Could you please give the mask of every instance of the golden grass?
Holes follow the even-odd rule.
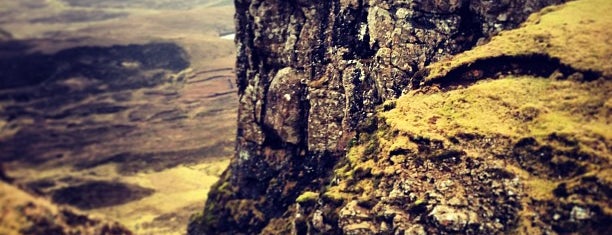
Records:
[[[70,208],[60,207],[51,203],[48,199],[31,195],[16,187],[0,181],[0,234],[5,235],[30,234],[38,234],[60,230],[62,234],[66,233],[71,234],[99,234],[110,226],[121,230],[113,230],[118,234],[124,234],[127,232],[115,222],[111,220],[104,221],[97,218],[91,217]]]
[[[29,223],[17,207],[26,205],[27,203],[32,202],[46,209],[48,213],[53,214],[58,212],[57,208],[48,201],[33,197],[15,187],[0,181],[0,212],[3,214],[0,217],[0,234],[7,235],[15,235],[20,234],[19,230],[29,227]]]
[[[511,56],[541,54],[546,54],[554,58],[558,58],[563,64],[570,65],[576,69],[601,71],[604,76],[612,76],[612,39],[612,13],[612,1],[606,0],[582,0],[570,2],[564,5],[547,7],[538,13],[532,14],[522,27],[501,33],[486,44],[455,56],[447,61],[433,64],[429,66],[430,72],[425,80],[433,80],[444,76],[450,71],[463,65],[471,64],[477,60],[502,56]]]
[[[128,177],[122,176],[122,181],[135,184],[144,187],[154,189],[155,193],[148,197],[122,205],[107,208],[103,208],[90,211],[95,214],[106,217],[114,218],[120,221],[127,227],[138,234],[147,234],[159,232],[166,234],[185,234],[183,230],[168,233],[167,229],[162,226],[158,227],[147,227],[147,225],[154,224],[154,219],[161,215],[174,213],[178,215],[183,214],[187,216],[195,211],[182,211],[189,208],[203,208],[209,189],[219,178],[219,176],[229,163],[229,159],[209,162],[191,166],[181,166],[158,172],[141,173]],[[176,221],[178,227],[182,226],[179,221]]]
[[[396,109],[380,114],[392,128],[413,135],[446,141],[446,137],[455,135],[460,132],[507,136],[517,139],[526,136],[545,137],[553,133],[570,134],[586,139],[596,136],[601,136],[608,142],[612,141],[612,124],[607,116],[592,114],[609,113],[611,109],[603,104],[607,102],[612,91],[612,83],[600,80],[586,83],[567,81],[560,81],[524,76],[526,77],[510,77],[489,81],[483,81],[467,88],[427,95],[413,92],[404,96],[397,100]]]

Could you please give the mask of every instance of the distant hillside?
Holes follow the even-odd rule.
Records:
[[[35,235],[58,234],[85,234],[108,235],[130,235],[134,234],[121,225],[116,222],[110,222],[96,219],[75,211],[69,208],[56,206],[46,199],[33,196],[0,180],[0,211],[2,211],[2,216],[0,216],[0,234],[6,235],[29,234]]]
[[[49,198],[53,203],[77,207],[85,213],[117,221],[136,234],[184,235],[190,215],[202,207],[208,190],[228,164],[234,146],[237,100],[234,73],[235,49],[233,41],[219,38],[220,32],[234,32],[233,1],[102,1],[22,0],[1,2],[0,11],[0,166],[6,170],[6,178],[10,177],[27,192]],[[14,201],[0,201],[0,221],[3,217],[4,208],[13,206]],[[19,233],[20,228],[12,226],[0,231],[1,235]],[[14,194],[10,187],[0,187],[0,197]],[[60,234],[53,231],[40,230],[29,234]],[[79,234],[98,234],[90,231]]]
[[[118,0],[61,0],[72,6],[85,7],[108,8],[141,8],[164,9],[174,9],[178,10],[183,9],[190,9],[194,7],[203,7],[226,6],[233,6],[233,0],[185,0],[181,1],[165,0],[132,0],[128,1]]]

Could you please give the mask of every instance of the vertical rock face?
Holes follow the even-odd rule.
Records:
[[[468,49],[503,30],[516,27],[532,13],[548,5],[560,3],[564,0],[509,0],[495,1],[461,0],[439,1],[342,0],[322,1],[236,0],[237,45],[238,49],[237,72],[240,101],[236,155],[224,178],[211,192],[203,216],[195,219],[189,226],[189,234],[242,233],[258,233],[287,212],[289,206],[303,189],[323,187],[335,162],[344,154],[349,141],[357,131],[369,127],[368,118],[374,115],[375,106],[419,86],[420,82],[415,75],[427,65]]]

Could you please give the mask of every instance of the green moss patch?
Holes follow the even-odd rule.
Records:
[[[426,94],[414,92],[402,97],[396,102],[398,107],[381,115],[392,128],[414,135],[448,142],[447,137],[463,133],[476,133],[488,135],[501,135],[517,139],[527,136],[543,138],[553,133],[564,133],[571,134],[587,142],[591,139],[603,139],[610,143],[612,139],[612,126],[610,119],[609,95],[612,91],[612,83],[601,80],[585,83],[562,81],[530,77],[509,77],[498,80],[483,81],[467,88],[442,93]],[[396,149],[400,148],[413,149],[411,145],[392,147]]]
[[[296,202],[299,203],[303,203],[312,202],[316,201],[319,197],[319,193],[314,192],[310,191],[305,191],[307,192],[303,192],[301,195],[296,198]]]

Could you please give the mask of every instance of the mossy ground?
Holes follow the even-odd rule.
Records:
[[[380,114],[380,129],[370,134],[362,134],[347,154],[347,159],[337,167],[331,185],[321,191],[323,205],[341,205],[333,209],[339,214],[352,201],[356,201],[359,208],[371,208],[369,216],[375,217],[382,213],[376,210],[388,210],[393,201],[393,192],[400,190],[402,184],[408,184],[412,195],[401,201],[406,210],[419,212],[410,216],[427,216],[436,205],[470,204],[475,212],[507,215],[507,226],[496,227],[495,222],[488,223],[486,217],[480,217],[481,222],[494,231],[498,229],[521,234],[536,232],[599,232],[607,230],[604,223],[612,218],[612,211],[606,191],[610,184],[612,129],[610,116],[609,95],[612,91],[612,83],[605,79],[588,82],[582,82],[523,76],[510,76],[500,79],[483,81],[466,88],[431,94],[413,92],[395,101],[395,108]],[[584,209],[590,218],[575,222],[572,214]],[[490,198],[508,200],[501,204],[485,201]],[[452,191],[439,190],[451,184]],[[435,227],[435,223],[423,222],[428,226]],[[430,232],[443,231],[431,227]],[[494,185],[506,185],[500,189]]]
[[[391,223],[396,231],[420,229],[433,233],[458,232],[476,233],[499,232],[522,234],[545,233],[605,233],[611,231],[612,211],[609,192],[612,187],[612,85],[611,48],[612,2],[599,0],[584,0],[547,8],[531,16],[521,28],[501,33],[488,43],[456,56],[450,60],[431,64],[426,82],[431,85],[440,80],[462,79],[447,76],[460,67],[501,57],[517,57],[537,55],[560,60],[559,66],[567,66],[578,72],[593,72],[598,76],[589,80],[573,79],[579,75],[564,74],[546,77],[510,72],[502,76],[476,78],[480,80],[467,86],[449,87],[428,86],[408,93],[397,100],[385,103],[378,116],[378,130],[357,135],[345,158],[338,163],[329,185],[319,191],[318,204],[303,211],[322,211],[328,222],[343,232],[386,233]],[[441,208],[454,208],[453,219],[439,221]],[[309,231],[319,231],[325,226],[318,226],[313,222]]]
[[[531,136],[537,139],[545,138],[552,133],[571,134],[585,144],[602,139],[609,143],[612,139],[612,124],[610,120],[612,109],[609,104],[611,100],[612,83],[604,79],[584,83],[569,81],[558,81],[544,78],[520,77],[508,77],[496,80],[484,80],[468,88],[433,94],[420,94],[417,90],[397,100],[396,108],[381,115],[392,128],[413,135],[447,142],[447,137],[463,133],[472,133],[507,136],[517,140],[526,136]],[[599,146],[592,146],[593,150],[603,154],[609,154],[608,150]]]

